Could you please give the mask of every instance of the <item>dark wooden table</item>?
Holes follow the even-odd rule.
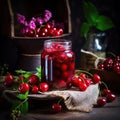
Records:
[[[68,111],[66,110],[56,114],[51,113],[47,112],[44,112],[45,108],[44,109],[44,105],[40,106],[33,109],[33,108],[28,112],[29,113],[25,115],[21,115],[19,119],[20,120],[120,120],[120,96],[117,96],[117,99],[113,102],[108,104],[101,108],[98,108],[94,107],[92,111],[93,112],[87,113],[71,111]],[[10,120],[9,116],[10,112],[9,113],[10,108],[8,105],[7,107],[2,109],[1,107],[0,110],[0,120]],[[46,105],[48,104],[47,102]],[[44,103],[45,105],[45,102]]]

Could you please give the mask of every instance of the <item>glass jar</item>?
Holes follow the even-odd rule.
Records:
[[[74,74],[75,64],[75,60],[74,53],[72,51],[72,42],[70,40],[60,39],[49,39],[51,40],[46,40],[44,43],[44,48],[42,53],[41,54],[41,61],[42,77],[42,81],[48,82],[50,89],[66,89],[71,83],[72,78]]]

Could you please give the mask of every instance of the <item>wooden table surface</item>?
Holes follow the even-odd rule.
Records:
[[[92,111],[88,113],[78,112],[73,111],[69,111],[65,110],[59,113],[55,114],[47,112],[47,110],[45,111],[46,107],[45,109],[44,104],[47,104],[45,105],[49,104],[44,102],[44,103],[43,105],[39,105],[38,107],[33,108],[25,115],[21,115],[19,119],[20,120],[120,120],[120,95],[119,95],[114,102],[108,104],[101,108],[96,108],[94,107]],[[10,107],[6,105],[8,107],[2,108],[0,108],[0,120],[10,120],[9,116],[10,114],[9,109],[10,111]]]

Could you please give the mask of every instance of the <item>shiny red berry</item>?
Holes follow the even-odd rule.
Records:
[[[82,82],[81,78],[77,77],[74,76],[72,79],[72,85],[78,87],[80,85],[78,84]]]
[[[105,98],[98,98],[97,102],[97,106],[100,107],[102,107],[107,103]]]
[[[45,92],[48,91],[49,87],[49,85],[47,83],[43,82],[39,84],[39,89],[41,92]]]
[[[102,91],[102,93],[105,97],[106,96],[112,92],[108,89],[104,88]]]
[[[82,73],[80,73],[79,77],[84,78],[82,79],[87,79],[87,78],[86,74]]]
[[[18,89],[20,92],[21,93],[27,93],[25,92],[29,91],[29,84],[27,83],[21,83],[20,85],[19,83]]]
[[[38,86],[34,85],[32,88],[31,92],[34,94],[37,94],[39,89]]]
[[[111,93],[106,96],[107,103],[112,102],[116,99],[116,95]]]
[[[113,69],[116,73],[120,74],[120,65],[115,65],[114,64]]]
[[[39,80],[38,76],[36,75],[31,75],[28,79],[30,84],[32,85],[36,84]]]
[[[101,80],[100,76],[98,74],[94,74],[92,78],[92,82],[95,84],[100,82]]]
[[[84,91],[89,87],[85,84],[87,83],[82,82],[80,83],[79,83],[78,87],[80,91]]]
[[[62,64],[61,69],[62,71],[66,71],[68,67],[66,64]]]
[[[84,81],[88,87],[89,86],[90,86],[92,80],[87,78],[87,79],[84,80]]]
[[[57,113],[61,111],[62,109],[62,105],[55,103],[53,103],[52,106],[52,111],[55,113]]]
[[[104,70],[104,63],[99,63],[98,65],[98,69],[103,70]]]
[[[7,86],[11,86],[13,84],[14,80],[14,78],[12,74],[8,73],[5,78],[4,85]]]
[[[113,59],[111,58],[107,58],[104,62],[104,67],[105,69],[110,70],[112,68],[113,64]]]

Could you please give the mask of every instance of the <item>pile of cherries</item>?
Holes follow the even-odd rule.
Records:
[[[72,81],[73,86],[78,87],[80,91],[84,91],[92,84],[99,84],[99,96],[97,100],[97,105],[95,106],[102,107],[108,103],[112,102],[116,99],[116,95],[114,93],[113,94],[111,90],[109,90],[106,84],[106,83],[103,82],[98,74],[93,74],[92,76],[89,72],[89,75],[92,77],[88,77],[85,73],[80,73],[80,74],[74,77]],[[88,75],[88,72],[87,73]]]
[[[118,73],[119,75],[120,73],[120,56],[116,56],[113,58],[109,58],[111,57],[106,58],[103,62],[98,63],[98,69],[111,71],[114,72]]]
[[[30,94],[36,94],[40,92],[45,92],[49,91],[50,87],[49,89],[49,84],[46,82],[41,82],[39,78],[36,74],[32,74],[28,76],[27,75],[27,79],[25,76],[20,75],[16,77],[9,73],[6,76],[4,83],[4,85],[7,87],[11,87],[15,85],[13,84],[17,84],[18,86],[16,90],[21,94],[25,94],[28,90]],[[85,74],[86,73],[82,72],[79,74],[75,74],[72,79],[69,88],[72,87],[78,88],[78,90],[83,91],[84,91],[92,84],[102,84],[102,82],[100,76],[97,74],[93,74],[93,75],[89,73]],[[97,105],[100,107],[104,106],[107,103],[114,101],[116,97],[107,87],[101,90],[100,91],[101,94],[100,95],[97,101]],[[61,106],[60,102],[61,100],[57,102],[59,103],[53,103],[51,107],[52,111],[55,113],[60,112],[62,109],[62,104]],[[91,77],[89,76],[91,75]]]
[[[30,29],[28,31],[25,35],[24,33],[24,36],[29,37],[54,37],[61,36],[62,35],[64,31],[62,27],[55,27],[50,24],[51,23],[47,23],[41,27],[36,27],[34,30]]]

